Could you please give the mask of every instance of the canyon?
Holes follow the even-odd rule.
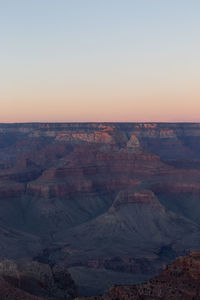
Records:
[[[71,286],[75,281],[80,296],[92,296],[107,292],[110,286],[116,284],[131,285],[141,283],[161,273],[163,265],[171,263],[178,257],[200,249],[200,124],[196,123],[25,123],[23,124],[0,124],[0,260],[3,264],[7,260],[19,266],[24,259],[27,263],[49,266],[48,273],[52,277],[54,267],[58,265],[65,269],[71,280]]]
[[[200,277],[200,251],[196,252],[193,252],[189,255],[185,257],[179,257],[176,261],[169,265],[164,266],[162,274],[144,283],[136,285],[122,286],[114,286],[110,288],[109,293],[101,296],[85,298],[85,300],[131,300],[167,300],[172,299],[176,300],[180,299],[185,300],[200,300],[200,287],[199,283]]]

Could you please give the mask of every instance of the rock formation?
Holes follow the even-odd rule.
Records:
[[[144,123],[37,123],[33,124],[0,124],[0,259],[32,260],[51,265],[59,264],[69,269],[80,288],[80,293],[93,294],[107,290],[106,283],[99,291],[97,283],[96,290],[89,284],[95,273],[106,272],[112,273],[114,280],[123,274],[134,279],[131,283],[138,283],[142,277],[149,278],[159,273],[163,265],[170,262],[180,255],[186,254],[193,250],[200,249],[200,185],[200,124]]]
[[[77,294],[77,290],[73,281],[71,277],[67,271],[58,265],[51,267],[46,264],[42,264],[35,261],[17,261],[6,260],[0,262],[0,299],[5,300],[5,299],[12,300],[16,299],[37,300],[57,299],[62,300],[69,300],[74,299]]]
[[[200,300],[200,252],[195,252],[186,257],[182,257],[178,258],[175,262],[169,265],[165,266],[164,270],[162,274],[152,279],[145,283],[137,285],[129,286],[115,286],[111,287],[108,294],[100,296],[95,297],[83,298],[86,300],[135,300],[151,300],[167,300],[169,299],[176,300],[180,299],[185,300]]]

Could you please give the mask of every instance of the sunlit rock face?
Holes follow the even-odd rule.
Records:
[[[111,287],[109,293],[103,296],[86,298],[84,299],[91,300],[115,300],[113,299],[122,300],[132,300],[151,299],[160,300],[158,299],[166,300],[170,299],[175,300],[180,299],[185,300],[189,300],[200,299],[200,252],[192,252],[189,256],[183,257],[178,258],[174,263],[165,266],[162,274],[152,279],[145,283],[131,286],[115,286]]]
[[[61,123],[39,124],[0,124],[0,258],[5,259],[34,259],[42,263],[57,264],[58,262],[69,269],[84,295],[104,292],[108,287],[105,282],[106,274],[112,279],[112,283],[138,282],[145,278],[151,277],[161,271],[163,264],[170,262],[178,256],[200,248],[200,140],[200,124],[136,123]],[[101,277],[101,285],[92,286],[91,282],[95,275]],[[123,282],[125,276],[127,281]]]

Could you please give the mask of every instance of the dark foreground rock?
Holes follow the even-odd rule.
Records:
[[[16,262],[9,260],[0,262],[0,299],[3,300],[9,299],[7,300],[33,300],[45,300],[49,299],[54,300],[58,299],[61,300],[70,300],[77,296],[77,290],[75,285],[70,275],[66,270],[61,267],[57,265],[50,267],[49,265],[36,262],[32,261],[33,262],[21,261]]]
[[[109,293],[105,295],[95,297],[83,298],[86,300],[135,300],[167,300],[169,299],[176,300],[180,299],[185,300],[200,300],[200,252],[195,252],[186,257],[182,257],[178,258],[175,262],[170,265],[166,266],[162,274],[147,282],[142,284],[130,286],[115,286],[111,287]]]

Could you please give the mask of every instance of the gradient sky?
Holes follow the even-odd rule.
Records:
[[[194,121],[200,121],[200,0],[194,0],[18,0],[0,0],[0,122],[63,121]]]

